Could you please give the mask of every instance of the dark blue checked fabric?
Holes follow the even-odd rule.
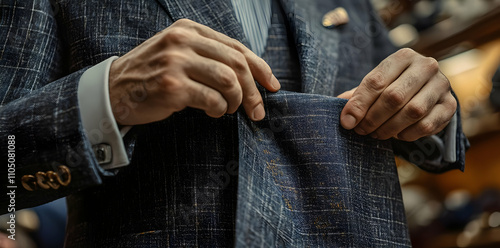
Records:
[[[358,135],[339,126],[339,117],[346,100],[323,95],[298,93],[302,90],[298,53],[289,46],[293,39],[285,24],[285,15],[279,4],[273,4],[273,16],[266,51],[263,57],[270,65],[282,84],[282,90],[278,93],[264,93],[267,118],[257,124],[240,117],[239,134],[242,141],[239,147],[240,163],[238,186],[238,197],[236,243],[238,247],[371,247],[410,246],[394,159],[390,141],[382,142]]]
[[[268,116],[261,122],[250,122],[243,113],[215,119],[206,116],[202,111],[186,109],[163,121],[134,127],[124,139],[132,164],[117,171],[103,171],[97,163],[82,130],[78,107],[77,88],[80,76],[86,69],[113,55],[120,56],[181,18],[189,18],[248,44],[229,0],[164,0],[36,1],[3,0],[0,5],[0,50],[1,107],[0,112],[0,140],[7,140],[7,135],[15,135],[18,144],[16,177],[18,208],[37,205],[68,195],[69,218],[66,247],[365,247],[369,246],[396,247],[409,245],[391,143],[376,141],[339,128],[338,116],[346,101],[333,97],[359,84],[364,75],[393,50],[382,27],[368,1],[328,1],[284,0],[274,3],[272,24],[264,57],[283,85],[283,90],[274,94],[262,91]],[[29,192],[21,188],[20,177],[42,171],[54,170],[60,164],[68,165],[72,174],[72,184],[61,189]],[[345,7],[351,17],[348,25],[335,29],[325,29],[320,25],[323,13],[340,6]],[[440,167],[440,171],[462,167],[464,149],[458,149],[458,163]],[[0,153],[6,158],[6,142],[0,142]],[[459,130],[456,139],[464,143],[463,133]],[[8,199],[2,196],[0,204],[6,206]]]
[[[267,96],[267,109],[275,113],[264,121],[257,124],[251,123],[239,128],[245,141],[240,147],[240,165],[236,235],[238,247],[372,247],[409,246],[409,241],[400,190],[390,142],[381,142],[357,135],[339,128],[339,115],[346,101],[337,98],[284,92]]]

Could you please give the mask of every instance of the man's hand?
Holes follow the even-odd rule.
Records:
[[[205,111],[210,117],[220,117],[227,113],[234,113],[242,103],[248,116],[253,120],[262,120],[265,115],[262,98],[255,84],[254,79],[268,90],[275,92],[280,89],[280,84],[273,74],[269,66],[260,58],[239,42],[207,27],[189,20],[184,19],[178,21],[112,63],[109,78],[110,99],[114,115],[117,122],[122,125],[132,125],[148,123],[164,119],[176,112],[188,107],[198,108]]]
[[[341,114],[341,125],[347,129],[353,129],[357,133],[361,135],[371,134],[373,138],[384,140],[392,137],[407,141],[413,141],[425,136],[433,135],[445,128],[454,114],[458,104],[452,95],[449,81],[439,70],[438,64],[435,59],[423,56],[410,49],[406,48],[398,51],[388,57],[369,73],[365,77],[357,88],[343,93],[337,97],[349,99]]]

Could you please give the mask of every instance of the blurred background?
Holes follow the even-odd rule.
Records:
[[[423,54],[438,59],[442,71],[448,77],[461,105],[463,129],[472,146],[466,154],[465,172],[453,171],[437,175],[425,172],[405,161],[397,158],[398,169],[413,247],[500,247],[500,64],[500,0],[372,0],[379,14],[389,29],[391,39],[398,47],[410,47]]]
[[[394,44],[400,47],[410,47],[427,56],[432,56],[439,60],[442,71],[449,79],[461,105],[463,129],[472,144],[466,155],[465,172],[453,171],[438,175],[428,173],[403,160],[396,158],[413,247],[500,247],[500,57],[500,0],[371,0],[380,16],[390,30],[390,36]],[[57,248],[63,246],[66,217],[66,208],[64,198],[36,208],[18,211],[17,216],[16,242],[10,242],[5,233],[7,226],[2,226],[5,216],[0,217],[0,248]]]

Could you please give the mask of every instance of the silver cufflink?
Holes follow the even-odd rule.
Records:
[[[110,163],[112,160],[112,150],[110,145],[106,144],[100,144],[96,145],[93,145],[92,148],[99,164],[101,165]]]
[[[347,12],[343,7],[339,7],[326,13],[323,17],[322,21],[322,25],[327,28],[332,28],[345,24],[349,22],[349,17]]]

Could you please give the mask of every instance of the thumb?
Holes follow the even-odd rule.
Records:
[[[337,96],[337,98],[350,99],[357,88],[357,87],[354,88],[348,91],[346,91]]]

